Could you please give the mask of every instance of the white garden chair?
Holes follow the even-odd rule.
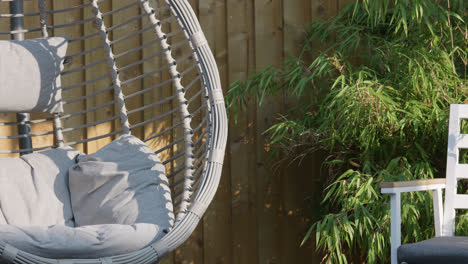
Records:
[[[452,264],[461,263],[468,263],[468,237],[458,237],[454,236],[455,223],[455,215],[456,209],[468,209],[468,195],[462,194],[457,194],[457,184],[458,180],[468,178],[468,164],[459,164],[460,149],[464,149],[468,148],[468,134],[461,134],[461,121],[468,118],[468,105],[451,105],[450,110],[449,132],[448,141],[447,160],[446,179],[440,179],[420,180],[404,182],[385,182],[381,184],[381,191],[391,195],[391,264],[401,263],[414,264],[448,263]],[[433,192],[434,220],[436,237],[434,238],[413,244],[401,245],[401,193],[417,191],[426,191],[428,190]],[[442,189],[445,189],[445,208],[443,208]]]

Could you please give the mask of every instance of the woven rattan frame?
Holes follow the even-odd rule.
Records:
[[[69,42],[84,48],[76,52],[67,54],[66,64],[73,60],[86,61],[67,68],[62,72],[63,94],[78,89],[85,91],[81,96],[64,97],[65,113],[49,116],[37,115],[26,121],[0,121],[0,128],[11,128],[9,134],[0,134],[0,141],[13,142],[10,149],[0,149],[0,154],[11,155],[43,150],[65,145],[78,146],[108,138],[113,139],[121,134],[133,134],[139,136],[147,143],[156,142],[155,153],[166,153],[166,158],[162,160],[166,167],[171,184],[172,195],[176,211],[176,223],[170,232],[147,248],[128,254],[97,259],[84,259],[65,260],[47,259],[18,250],[9,245],[0,245],[0,260],[9,263],[140,263],[154,263],[183,243],[192,233],[214,196],[219,183],[227,138],[227,119],[217,66],[194,12],[186,0],[97,0],[85,1],[81,4],[57,9],[49,9],[45,0],[27,0],[37,3],[37,11],[18,14],[6,13],[0,14],[0,26],[10,23],[11,19],[20,17],[37,20],[37,25],[20,29],[0,29],[0,35],[13,37],[20,35],[26,38],[66,35],[68,29],[79,27],[84,33],[80,36],[71,36]],[[153,38],[123,51],[115,47],[131,38],[139,37],[152,31]],[[37,144],[28,149],[18,147],[17,141],[29,138],[35,139],[42,137],[53,137],[53,144]],[[53,23],[55,14],[69,14],[82,11],[84,19],[63,23]],[[139,5],[139,14],[121,21],[108,21],[109,17]],[[116,34],[117,30],[136,21],[141,24],[141,29],[128,31],[124,34]],[[157,98],[145,99],[156,91],[168,86],[172,89],[172,93]],[[101,111],[117,113],[98,120],[88,120],[89,114]],[[111,124],[113,129],[102,134],[95,134],[93,129],[103,124]],[[15,133],[15,127],[29,124],[34,130],[28,134]],[[148,52],[135,61],[124,61],[128,55],[144,51]],[[93,70],[103,64],[107,64],[108,71],[104,74],[96,75]],[[85,76],[81,82],[67,81],[67,76]],[[109,93],[113,93],[113,99],[103,102],[98,98]],[[137,99],[144,103],[130,108],[128,102]],[[88,47],[86,40],[97,39],[100,44]],[[142,86],[137,91],[127,88],[136,82]],[[18,0],[0,0],[0,5],[8,5]],[[84,120],[81,124],[68,127],[72,120]],[[115,9],[111,8],[114,1],[121,1],[122,5]],[[154,59],[165,61],[152,68]],[[35,131],[35,127],[47,127],[51,130]],[[85,105],[82,110],[73,104]],[[134,74],[125,73],[132,69]]]

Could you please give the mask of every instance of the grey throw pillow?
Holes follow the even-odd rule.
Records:
[[[165,170],[163,165],[156,155],[144,142],[133,136],[123,135],[93,154],[89,155],[79,155],[78,163],[69,169],[69,184],[72,208],[77,226],[105,224],[119,224],[130,225],[138,223],[147,223],[158,225],[161,231],[170,229],[173,224],[173,209],[168,181],[165,175]]]
[[[66,38],[60,37],[52,37],[54,38],[37,39],[23,40],[25,41],[6,40],[0,41],[0,112],[41,112],[56,113],[63,112],[60,74],[63,69],[63,62],[66,54],[68,42]]]
[[[70,147],[63,147],[42,152],[29,154],[19,157],[6,157],[0,158],[0,224],[5,224],[23,226],[38,226],[61,225],[74,226],[73,216],[68,187],[68,169],[76,163],[75,159],[80,152]]]

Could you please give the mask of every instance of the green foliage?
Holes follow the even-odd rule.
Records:
[[[230,112],[235,115],[251,100],[256,100],[260,106],[266,96],[288,94],[296,98],[297,106],[282,115],[268,131],[272,146],[293,158],[306,155],[320,147],[329,153],[327,182],[320,213],[305,238],[315,237],[318,248],[324,255],[324,263],[384,263],[389,261],[389,196],[380,194],[379,184],[383,181],[406,180],[444,177],[449,105],[466,103],[468,50],[467,10],[465,0],[362,0],[345,8],[335,17],[327,21],[313,22],[307,27],[308,37],[300,56],[288,59],[280,68],[269,67],[253,75],[245,82],[235,82],[226,96]],[[419,192],[402,195],[402,239],[404,243],[422,240],[434,236],[431,193]],[[468,214],[461,213],[457,226],[457,233],[468,235]]]

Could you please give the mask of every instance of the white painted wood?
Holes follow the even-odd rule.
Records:
[[[455,194],[455,198],[453,202],[452,207],[455,209],[468,209],[468,195],[464,194]]]
[[[397,264],[397,252],[398,248],[401,244],[401,193],[414,191],[418,191],[433,190],[434,217],[435,229],[436,236],[442,236],[443,220],[443,210],[442,189],[445,188],[445,184],[430,184],[428,185],[422,185],[410,187],[382,188],[381,191],[383,193],[389,193],[391,196],[391,264]]]
[[[391,264],[397,264],[397,250],[401,243],[401,196],[399,192],[391,193]]]
[[[456,137],[457,147],[460,148],[468,148],[468,134],[460,134],[458,133]]]
[[[457,108],[459,110],[458,117],[461,119],[468,119],[468,104],[452,104],[451,107],[451,111],[453,106],[453,108]]]
[[[385,188],[381,188],[381,193],[388,193],[390,194],[395,193],[399,193],[410,192],[419,191],[434,190],[441,189],[445,188],[445,184],[431,184],[429,185],[422,185],[409,187],[405,187]]]
[[[387,188],[412,187],[424,185],[443,184],[447,183],[445,178],[434,178],[432,179],[427,179],[415,180],[407,181],[387,182],[381,182],[380,184],[380,188]]]
[[[468,179],[468,164],[458,164],[455,169],[456,171],[456,178],[459,179]]]
[[[445,207],[442,236],[454,236],[455,220],[455,212],[456,206],[462,206],[461,202],[457,202],[457,198],[461,197],[456,195],[457,190],[457,170],[459,171],[458,176],[463,175],[463,172],[464,166],[459,166],[458,162],[459,158],[459,148],[458,146],[459,140],[464,138],[460,136],[460,125],[461,119],[468,118],[468,105],[451,105],[450,108],[449,133],[448,138],[447,159],[446,178]]]
[[[433,190],[433,199],[434,217],[435,233],[436,237],[438,237],[442,235],[443,215],[443,208],[442,193],[442,189],[440,188],[436,188],[438,189]]]

